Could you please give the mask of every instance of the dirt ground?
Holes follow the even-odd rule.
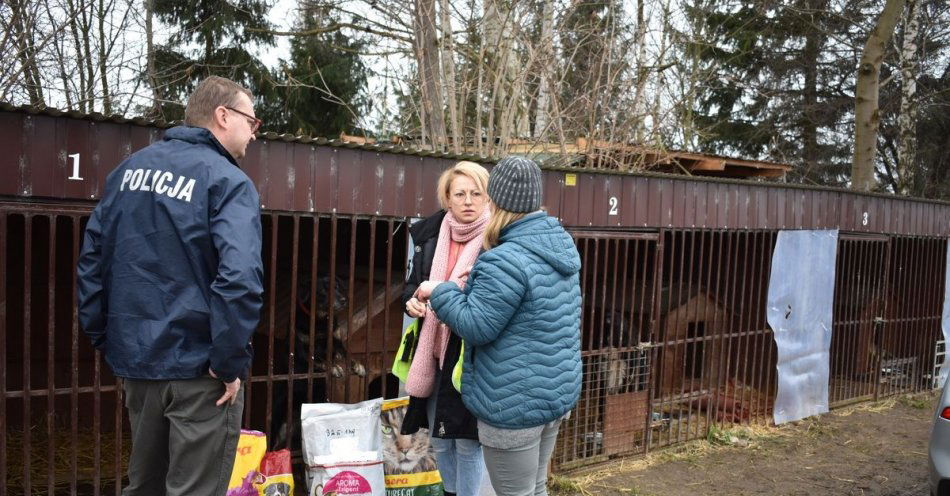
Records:
[[[707,441],[699,441],[652,453],[646,457],[614,461],[586,472],[577,472],[552,479],[552,494],[563,496],[578,494],[585,496],[642,495],[662,496],[699,495],[840,495],[927,496],[927,444],[937,393],[892,398],[881,402],[855,405],[818,417],[779,427],[742,427],[712,432]]]

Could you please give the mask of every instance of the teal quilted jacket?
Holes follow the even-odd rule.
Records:
[[[498,246],[482,254],[476,262],[464,292],[453,283],[441,283],[432,293],[431,304],[440,319],[466,341],[462,381],[462,401],[476,417],[493,426],[510,429],[533,427],[560,418],[576,405],[581,385],[580,333],[581,295],[579,282],[580,258],[572,239],[556,219],[539,212],[527,216],[503,229]]]

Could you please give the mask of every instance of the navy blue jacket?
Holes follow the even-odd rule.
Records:
[[[175,127],[167,131],[163,139],[133,154],[108,175],[102,199],[88,220],[78,267],[78,315],[80,326],[119,378],[162,380],[197,378],[207,373],[209,366],[225,383],[245,374],[252,358],[250,339],[258,323],[262,299],[262,279],[260,201],[254,185],[208,129],[193,127]]]

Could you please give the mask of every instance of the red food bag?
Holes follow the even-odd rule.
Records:
[[[261,461],[259,471],[262,482],[256,484],[259,496],[289,496],[293,495],[294,489],[294,484],[291,463],[291,454],[289,450],[285,449],[266,453]]]

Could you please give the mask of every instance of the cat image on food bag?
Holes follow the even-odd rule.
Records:
[[[400,431],[406,408],[392,408],[383,411],[381,416],[384,471],[386,475],[419,473],[433,471],[437,469],[433,454],[432,454],[427,430],[420,430],[411,435],[401,435]]]

